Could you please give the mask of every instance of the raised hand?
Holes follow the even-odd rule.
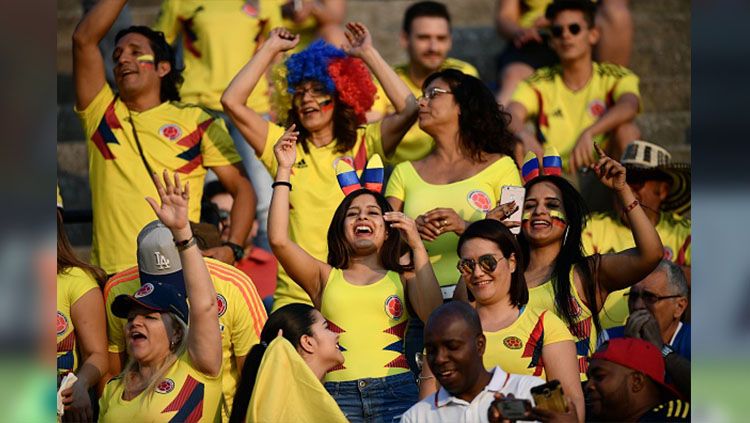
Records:
[[[399,230],[407,243],[413,251],[423,245],[415,221],[410,218],[401,212],[392,211],[384,213],[383,219],[390,224],[390,226]]]
[[[279,139],[274,146],[274,153],[278,162],[279,168],[291,169],[296,160],[296,143],[299,132],[295,131],[296,125],[292,124]]]
[[[597,176],[602,183],[609,188],[620,192],[628,187],[626,181],[626,171],[624,166],[615,160],[607,156],[605,152],[599,146],[595,144],[594,147],[600,156],[599,160],[593,167]]]
[[[347,54],[357,57],[361,57],[366,50],[372,47],[372,38],[366,26],[359,22],[351,22],[346,24],[347,31],[345,33],[347,39],[349,43],[349,46],[343,48]]]
[[[288,51],[296,47],[300,40],[299,35],[293,33],[287,29],[282,27],[277,27],[270,32],[265,44],[274,49],[280,52]]]
[[[583,131],[580,135],[573,150],[572,150],[570,154],[569,169],[570,173],[574,173],[578,170],[590,166],[596,162],[594,154],[595,142],[594,144],[593,136],[587,131]]]
[[[150,204],[160,221],[166,226],[174,232],[182,230],[189,227],[188,212],[189,190],[189,182],[182,186],[177,172],[174,175],[174,181],[173,183],[166,168],[163,173],[164,184],[162,184],[156,173],[152,174],[152,179],[157,189],[161,201],[161,205],[154,199],[150,197],[146,197],[146,201]]]
[[[485,218],[490,219],[498,220],[505,225],[510,228],[520,226],[519,222],[506,221],[506,219],[518,210],[519,206],[513,200],[509,202],[504,204],[499,204],[494,208],[487,212]]]
[[[627,337],[640,338],[650,342],[660,349],[662,348],[664,344],[658,324],[652,314],[648,310],[642,309],[632,312],[627,320],[625,328],[625,334]]]

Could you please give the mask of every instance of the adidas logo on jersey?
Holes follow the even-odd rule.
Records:
[[[297,168],[305,168],[307,167],[307,163],[306,163],[304,158],[303,158],[294,166]]]

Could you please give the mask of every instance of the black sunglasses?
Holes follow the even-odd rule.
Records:
[[[635,302],[639,298],[643,299],[644,303],[649,305],[653,305],[660,301],[665,299],[676,298],[683,296],[681,295],[676,295],[660,296],[648,291],[634,291],[632,290],[628,293],[623,294],[628,297],[628,302]]]
[[[562,37],[564,30],[565,26],[561,25],[551,25],[550,31],[553,37],[558,38]],[[577,35],[582,29],[581,25],[577,23],[574,23],[567,26],[569,32],[573,35]]]
[[[491,273],[496,269],[498,261],[494,256],[490,254],[486,254],[479,257],[476,261],[473,259],[462,259],[458,261],[457,267],[460,272],[465,275],[469,275],[473,273],[477,262],[484,273]]]

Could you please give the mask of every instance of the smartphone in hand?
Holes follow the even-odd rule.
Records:
[[[550,411],[564,413],[568,411],[567,405],[563,395],[563,391],[559,381],[557,380],[552,380],[545,384],[534,387],[530,391],[537,407]]]
[[[518,222],[520,226],[510,228],[511,232],[517,235],[521,232],[521,227],[520,227],[525,196],[525,188],[518,186],[506,186],[501,186],[501,193],[500,204],[505,204],[514,201],[518,208],[511,216],[506,219],[507,221]]]

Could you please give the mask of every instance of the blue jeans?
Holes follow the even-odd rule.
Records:
[[[379,378],[370,378],[341,382],[325,382],[325,387],[335,400],[349,421],[353,423],[361,422],[372,423],[390,423],[400,421],[401,415],[418,401],[418,389],[414,376],[410,371],[401,374]]]

